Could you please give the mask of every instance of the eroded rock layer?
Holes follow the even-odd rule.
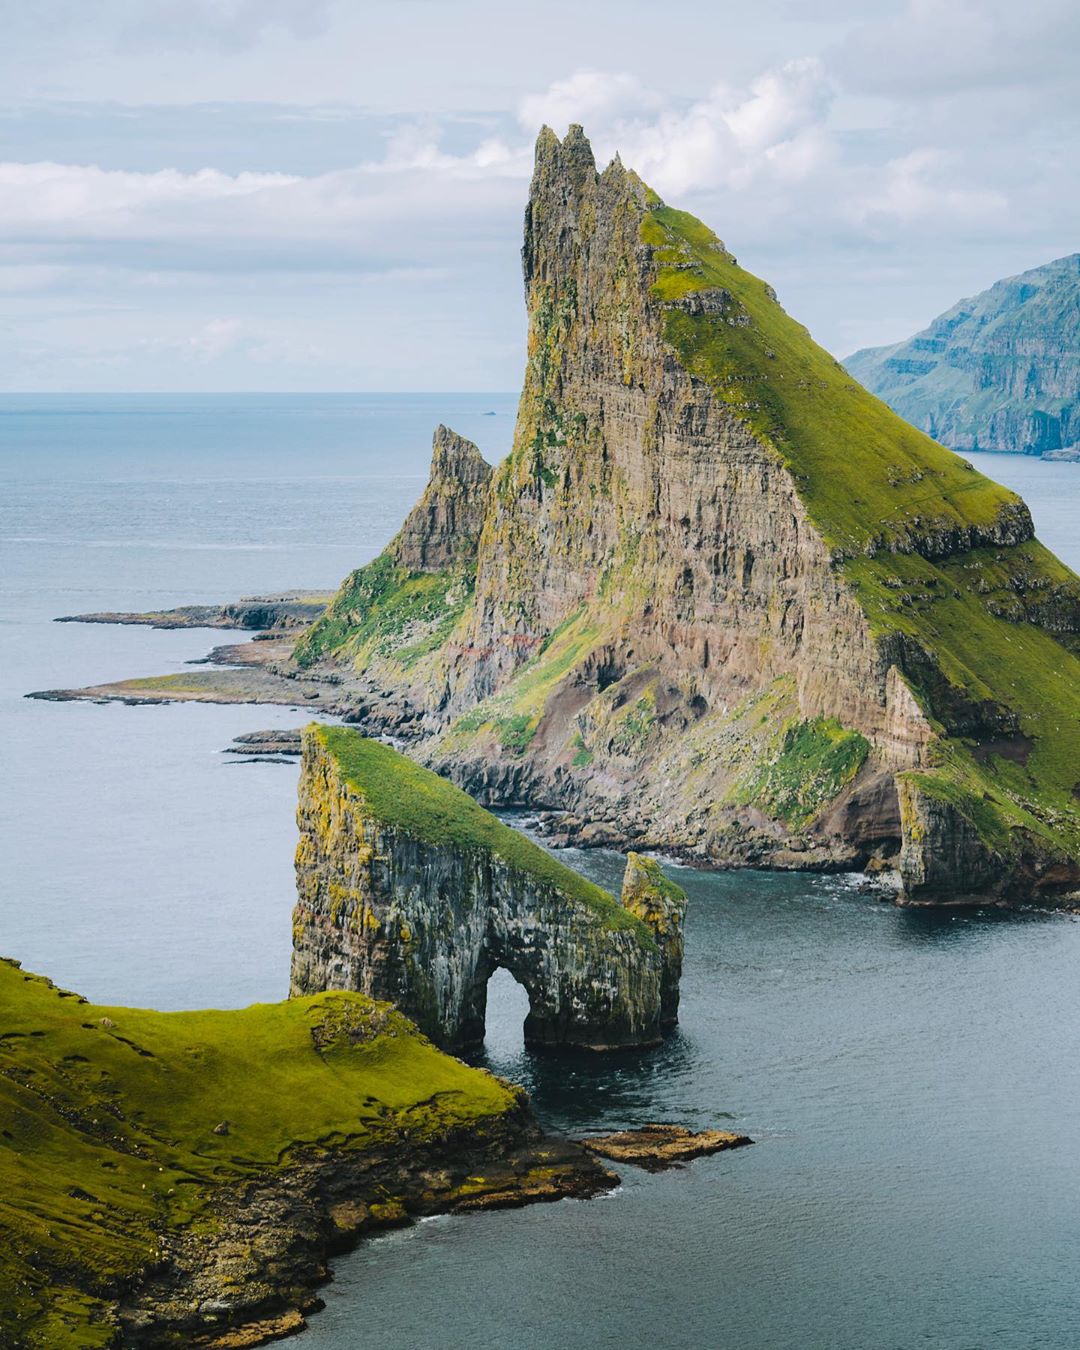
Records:
[[[654,1044],[677,1017],[685,896],[650,860],[631,858],[622,905],[489,814],[457,788],[385,746],[347,729],[313,726],[305,731],[298,817],[301,835],[297,853],[298,902],[294,920],[293,993],[300,995],[328,989],[351,989],[392,1000],[439,1044],[458,1048],[483,1041],[487,983],[496,968],[507,968],[530,995],[525,1040],[535,1046],[601,1049]]]
[[[513,450],[482,488],[475,466],[456,474],[436,458],[427,506],[379,560],[353,575],[295,653],[305,679],[334,681],[345,713],[412,740],[412,752],[488,802],[526,802],[560,812],[565,837],[668,850],[708,863],[811,867],[896,864],[909,900],[1062,898],[1080,887],[1080,582],[1035,540],[1025,504],[903,421],[856,384],[699,221],[666,206],[617,160],[599,173],[579,127],[562,140],[542,132],[526,216],[524,266],[529,322],[528,361]],[[440,535],[455,510],[468,522],[461,551],[449,556]],[[430,551],[415,538],[428,520],[435,535]]]

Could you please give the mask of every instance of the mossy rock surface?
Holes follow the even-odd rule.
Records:
[[[646,947],[654,944],[648,929],[625,910],[613,896],[558,861],[522,833],[510,827],[453,784],[386,745],[348,728],[312,724],[306,732],[332,757],[343,780],[361,797],[365,811],[385,824],[429,844],[486,851],[562,895],[566,900],[585,906],[608,927],[635,930]]]
[[[421,1142],[508,1112],[519,1103],[515,1089],[438,1051],[395,1009],[357,994],[329,993],[234,1011],[175,1012],[96,1006],[5,960],[0,963],[0,1344],[54,1349],[114,1345],[116,1294],[142,1269],[157,1259],[163,1238],[180,1227],[213,1230],[212,1199],[219,1188],[288,1169],[297,1159],[333,1150],[362,1150],[403,1138]]]

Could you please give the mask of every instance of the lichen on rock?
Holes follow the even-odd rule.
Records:
[[[468,561],[431,574],[399,566],[406,535],[411,566],[442,554],[441,469],[419,514],[382,558],[353,576],[296,654],[326,679],[343,678],[341,707],[363,699],[367,725],[409,738],[412,753],[489,803],[536,803],[578,821],[578,838],[673,852],[695,862],[825,868],[898,865],[908,899],[1065,900],[1080,887],[1080,581],[1036,542],[1025,503],[902,420],[855,383],[699,220],[666,205],[617,160],[599,172],[580,127],[563,139],[541,133],[525,220],[524,273],[529,322],[527,367],[512,452],[469,497]],[[977,841],[949,866],[930,856],[942,834],[900,803],[915,793],[949,803],[948,817]],[[415,629],[397,619],[423,611]],[[971,870],[977,851],[993,861]]]
[[[306,994],[325,989],[352,989],[391,1000],[439,1044],[460,1049],[483,1040],[488,980],[496,968],[505,968],[525,987],[531,1003],[524,1036],[532,1047],[605,1049],[652,1045],[677,1018],[685,896],[649,859],[631,857],[621,903],[484,810],[461,790],[385,745],[347,729],[312,725],[305,732],[298,816],[301,832],[297,855],[298,902],[294,919],[293,993]]]

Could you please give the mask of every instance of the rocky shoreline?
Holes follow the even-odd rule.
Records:
[[[179,1343],[216,1350],[259,1345],[303,1331],[307,1316],[323,1306],[316,1290],[332,1278],[330,1261],[374,1233],[438,1214],[463,1213],[590,1197],[612,1190],[620,1181],[584,1145],[543,1134],[521,1092],[517,1108],[472,1130],[457,1130],[436,1141],[357,1152],[340,1152],[300,1159],[284,1176],[258,1178],[220,1195],[213,1208],[213,1238],[179,1232],[167,1242],[162,1261],[121,1300],[119,1316],[123,1345],[154,1350]]]
[[[0,960],[0,1195],[0,1344],[13,1350],[75,1345],[162,1350],[180,1345],[219,1350],[262,1344],[300,1331],[321,1303],[317,1290],[332,1277],[331,1259],[373,1233],[428,1217],[594,1197],[620,1184],[601,1154],[650,1169],[746,1141],[719,1130],[695,1135],[677,1126],[648,1126],[646,1131],[579,1141],[545,1131],[522,1088],[439,1050],[395,1007],[352,991],[335,991],[242,1009],[171,1012],[97,1005],[6,958]]]
[[[307,1317],[324,1306],[316,1290],[333,1278],[330,1259],[355,1248],[365,1237],[439,1214],[474,1213],[570,1199],[589,1199],[619,1187],[620,1177],[599,1161],[604,1158],[655,1173],[754,1142],[749,1136],[721,1130],[694,1131],[673,1124],[655,1124],[575,1140],[545,1134],[535,1121],[522,1092],[518,1109],[479,1132],[460,1131],[432,1144],[360,1155],[340,1155],[299,1161],[285,1178],[256,1179],[219,1199],[214,1215],[216,1231],[212,1242],[184,1234],[169,1243],[160,1263],[120,1304],[123,1344],[142,1350],[161,1350],[178,1342],[211,1350],[238,1350],[289,1337],[306,1329]]]

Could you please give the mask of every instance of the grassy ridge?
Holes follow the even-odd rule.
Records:
[[[666,302],[676,302],[693,293],[720,289],[730,298],[725,312],[697,314],[673,307],[665,317],[666,335],[689,371],[706,381],[761,437],[774,446],[792,470],[813,517],[830,546],[849,555],[863,552],[872,539],[903,547],[931,521],[957,525],[991,526],[1005,506],[1017,506],[1020,498],[967,466],[962,460],[901,419],[860,385],[781,308],[768,284],[739,267],[710,229],[686,213],[660,206],[646,214],[642,237],[654,247],[659,270],[653,293]]]
[[[239,1010],[171,1013],[95,1006],[4,960],[0,965],[0,1343],[50,1347],[109,1345],[114,1333],[108,1306],[115,1287],[157,1256],[162,1229],[210,1223],[206,1202],[216,1186],[284,1167],[300,1148],[363,1148],[407,1131],[419,1139],[511,1109],[516,1098],[506,1085],[435,1050],[399,1012],[355,994],[331,993]],[[225,1120],[228,1133],[213,1132]]]
[[[344,781],[362,797],[365,809],[378,819],[430,843],[487,851],[596,913],[607,927],[634,930],[644,944],[652,946],[652,935],[609,894],[557,860],[517,830],[512,829],[453,784],[386,745],[346,728],[312,724],[307,732],[332,756]]]
[[[987,840],[1009,849],[1009,828],[1020,825],[1074,855],[1080,845],[1080,821],[1074,793],[1080,774],[1080,664],[1076,632],[1080,580],[1035,540],[1008,547],[983,547],[932,560],[913,551],[929,531],[988,527],[1022,510],[1017,497],[911,426],[862,388],[781,309],[767,285],[742,269],[701,221],[661,205],[649,211],[642,228],[659,267],[653,293],[668,304],[664,333],[688,370],[703,380],[789,466],[811,516],[853,585],[876,634],[909,638],[944,678],[931,687],[912,680],[923,708],[949,739],[941,743],[937,770],[920,778],[923,788],[938,780],[941,795],[968,816]],[[1019,757],[982,749],[953,713],[958,705],[996,707],[1029,743]],[[685,298],[710,292],[709,306]]]

